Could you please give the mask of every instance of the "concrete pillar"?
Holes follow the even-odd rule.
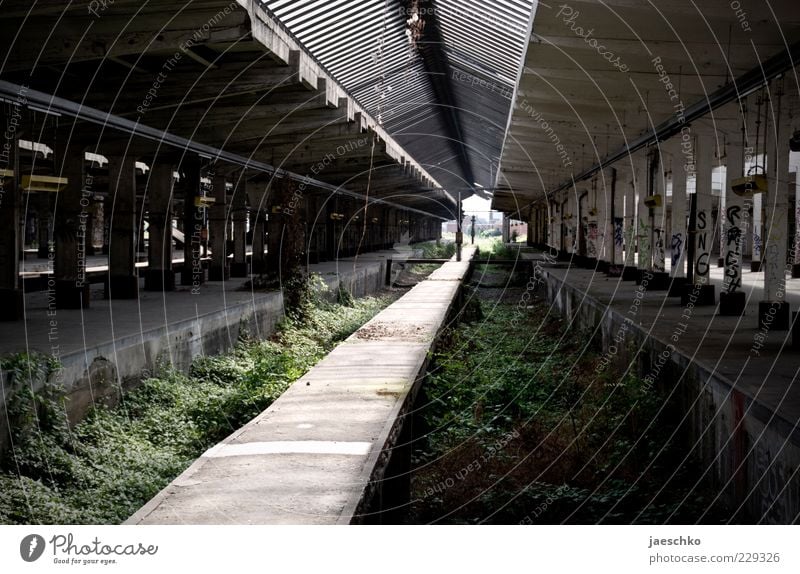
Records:
[[[726,198],[724,224],[722,235],[722,257],[724,264],[724,277],[720,295],[720,315],[739,316],[744,313],[746,302],[746,294],[740,290],[742,277],[742,243],[748,227],[749,219],[748,207],[743,198],[732,192],[732,182],[743,175],[743,151],[741,142],[735,139],[726,143],[726,175],[723,194]]]
[[[510,220],[507,214],[503,213],[502,230],[502,243],[510,243]]]
[[[111,216],[111,204],[113,199],[109,192],[104,198],[101,208],[102,212],[102,216],[103,238],[101,250],[101,255],[109,255],[110,226]]]
[[[563,221],[565,226],[564,244],[564,248],[569,258],[573,258],[577,253],[578,244],[577,227],[578,212],[577,205],[577,191],[574,187],[565,191],[566,196],[561,208]]]
[[[88,308],[90,303],[89,283],[86,279],[86,259],[85,246],[87,238],[85,227],[85,221],[88,216],[88,206],[93,193],[94,182],[92,176],[85,173],[84,151],[82,147],[77,146],[64,149],[63,164],[57,167],[60,171],[60,175],[69,181],[56,200],[54,234],[54,276],[54,283],[56,307],[60,309],[73,309]],[[113,178],[109,184],[113,188]]]
[[[780,87],[770,102],[776,122],[766,130],[767,154],[768,192],[764,194],[763,207],[765,208],[762,263],[764,274],[764,299],[759,302],[759,328],[763,330],[787,330],[790,325],[790,305],[785,299],[787,269],[791,271],[791,265],[787,265],[789,165],[790,150],[787,143],[790,136],[787,123],[787,101],[781,105]]]
[[[252,251],[250,271],[253,275],[266,273],[267,267],[265,248],[266,222],[266,200],[267,187],[266,183],[248,182],[245,185],[248,201],[250,205],[250,226],[252,234]]]
[[[654,279],[653,284],[648,287],[655,288],[667,289],[669,285],[669,277],[666,271],[666,261],[667,239],[669,235],[667,216],[667,204],[666,187],[665,152],[659,144],[653,159],[655,163],[652,170],[652,190],[654,204],[652,208],[652,233],[653,273]]]
[[[212,183],[212,196],[215,200],[214,204],[208,209],[209,215],[209,232],[211,256],[209,275],[209,281],[226,281],[230,276],[227,252],[227,232],[228,226],[226,198],[226,177],[218,174],[210,174]]]
[[[755,194],[752,200],[753,206],[751,252],[751,272],[758,272],[762,271],[763,240],[763,214],[762,203],[763,199],[760,194]]]
[[[202,260],[202,239],[205,216],[204,212],[195,202],[200,197],[201,175],[201,166],[198,160],[192,159],[184,163],[183,170],[185,180],[184,195],[183,224],[184,241],[183,254],[184,261],[181,276],[181,285],[186,286],[191,286],[194,293],[205,281],[205,273]]]
[[[53,194],[39,192],[36,203],[37,211],[37,240],[38,246],[37,253],[37,257],[44,259],[48,258],[50,250],[50,243],[52,235],[53,221],[52,214],[51,197]]]
[[[0,190],[2,194],[2,202],[0,202],[0,226],[4,231],[0,236],[0,299],[3,303],[0,307],[0,320],[11,321],[24,319],[24,301],[19,279],[20,252],[22,239],[20,232],[20,215],[21,195],[18,183],[20,176],[17,133],[20,110],[17,105],[10,110],[6,108],[7,115],[2,118],[2,128],[3,140],[0,146],[0,170],[6,170],[4,175],[0,175]]]
[[[640,283],[644,275],[652,272],[651,225],[650,209],[645,203],[648,193],[649,167],[649,160],[645,152],[634,157],[635,166],[633,171],[634,185],[636,196],[636,228],[637,250],[638,254],[637,263],[638,275],[636,283]]]
[[[614,205],[613,186],[615,174],[614,170],[610,168],[603,171],[599,177],[595,191],[598,210],[598,270],[604,273],[608,271],[613,261],[614,251],[613,233],[614,229]]]
[[[230,272],[232,277],[247,277],[248,273],[246,258],[246,244],[247,222],[246,194],[245,183],[241,176],[237,178],[234,184],[232,199],[233,245],[233,260]]]
[[[112,199],[112,212],[110,228],[109,253],[109,274],[105,298],[114,299],[134,299],[138,297],[138,278],[135,265],[137,248],[136,201],[135,158],[131,156],[110,156],[109,161],[109,188]]]
[[[616,277],[621,276],[624,264],[624,228],[625,184],[621,177],[623,172],[619,168],[614,168],[610,170],[610,176],[606,178],[610,197],[610,221],[611,225],[610,260],[609,275]]]
[[[172,202],[174,179],[174,166],[169,163],[154,163],[151,167],[147,180],[148,228],[149,241],[148,250],[148,266],[145,276],[145,289],[152,291],[172,291],[175,287],[175,276],[172,266],[173,247],[172,232],[172,221],[173,217]]]
[[[622,279],[627,280],[634,280],[639,276],[636,267],[636,210],[635,189],[633,173],[629,160],[625,159],[618,167],[618,185],[624,200],[623,232],[624,252],[623,261],[624,265]]]
[[[674,296],[682,294],[686,281],[687,230],[687,177],[695,174],[694,161],[688,161],[686,156],[682,152],[682,140],[676,137],[669,141],[668,145],[671,155],[671,174],[672,194],[671,201],[672,211],[670,241],[670,252],[672,287],[670,295]]]
[[[585,265],[589,268],[595,268],[601,257],[602,249],[602,228],[604,220],[604,209],[597,188],[598,182],[595,178],[591,183],[588,194],[584,200],[584,206],[582,216],[582,222],[585,226],[584,230],[585,236],[586,258]]]
[[[280,269],[281,261],[281,245],[283,229],[283,224],[280,213],[281,204],[277,202],[275,186],[274,181],[270,194],[270,200],[266,209],[267,213],[267,221],[266,226],[267,234],[266,238],[267,250],[267,254],[266,258],[267,264],[266,272],[278,274]]]
[[[696,190],[694,200],[694,217],[690,219],[690,238],[694,244],[694,251],[692,260],[693,270],[693,285],[687,287],[685,294],[685,302],[689,302],[691,297],[695,298],[694,305],[715,305],[715,289],[710,280],[711,254],[715,231],[712,218],[712,173],[714,165],[714,154],[716,142],[715,135],[708,133],[701,133],[696,136],[695,141],[696,175]]]
[[[795,214],[795,234],[793,246],[794,246],[794,254],[792,270],[792,278],[800,278],[800,168],[794,174],[794,180]]]

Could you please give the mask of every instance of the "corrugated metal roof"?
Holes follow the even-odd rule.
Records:
[[[407,5],[397,0],[264,0],[264,4],[309,51],[372,116],[380,119],[389,133],[444,186],[450,189],[472,186],[450,143],[454,136],[446,121],[424,61],[409,38]],[[436,0],[430,2],[449,69],[448,87],[457,110],[458,128],[475,181],[485,187],[492,187],[502,147],[514,89],[527,45],[535,0],[496,0],[490,4],[472,0]]]

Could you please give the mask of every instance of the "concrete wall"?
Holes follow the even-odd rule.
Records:
[[[791,523],[800,514],[800,431],[774,412],[734,388],[730,381],[676,350],[660,371],[656,390],[665,396],[672,395],[668,406],[677,426],[662,430],[668,434],[677,427],[679,440],[685,445],[687,454],[692,452],[703,462],[701,472],[708,470],[706,477],[723,502],[733,510],[740,509],[737,519],[742,521],[759,520],[768,523],[782,524]],[[575,320],[576,326],[595,329],[595,342],[604,350],[608,349],[625,321],[623,316],[550,274],[545,272],[546,297],[566,317]],[[630,367],[632,373],[644,378],[668,346],[637,326],[629,324],[624,344],[618,345],[610,368],[622,373]]]
[[[241,334],[264,338],[274,333],[276,325],[284,313],[283,295],[279,292],[256,294],[248,303],[228,305],[223,309],[162,327],[121,337],[111,342],[60,357],[62,369],[51,378],[65,387],[67,400],[66,407],[68,418],[73,424],[81,420],[94,404],[116,405],[122,395],[156,370],[159,365],[171,365],[180,370],[187,370],[194,359],[201,355],[214,355],[226,352],[234,346]],[[330,298],[334,301],[339,288],[345,288],[355,297],[368,296],[382,288],[385,275],[385,263],[376,261],[354,268],[352,263],[342,262],[336,272],[322,276],[330,291]],[[0,398],[0,456],[6,447],[8,425],[5,416],[5,399],[11,392],[7,382],[7,376],[3,376]]]

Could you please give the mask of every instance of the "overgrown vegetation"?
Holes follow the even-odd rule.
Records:
[[[681,464],[685,452],[666,441],[674,425],[658,410],[662,403],[656,391],[634,376],[595,371],[600,358],[586,347],[590,334],[566,330],[568,325],[539,302],[520,309],[517,305],[523,291],[480,289],[482,313],[469,314],[482,319],[459,325],[450,332],[433,360],[436,366],[425,385],[427,400],[421,405],[419,424],[428,431],[415,450],[411,509],[407,521],[415,523],[631,523],[694,522],[708,509],[712,496],[692,488],[695,482],[691,462]],[[717,509],[712,509],[702,520],[720,520]]]
[[[450,259],[455,255],[456,249],[455,243],[448,241],[437,241],[435,242],[426,242],[414,245],[415,248],[421,249],[422,253],[422,258],[431,259]]]
[[[63,401],[56,386],[46,382],[57,365],[41,357],[18,355],[2,362],[16,388],[8,406],[13,419],[13,449],[5,455],[0,476],[0,523],[11,524],[49,523],[104,524],[122,522],[187,467],[202,452],[257,415],[341,341],[391,302],[393,295],[358,299],[340,297],[345,303],[326,304],[317,278],[309,288],[302,287],[298,306],[290,311],[274,337],[267,341],[242,340],[229,355],[196,359],[188,374],[165,368],[156,376],[147,379],[116,408],[97,407],[83,421],[70,430],[64,414]],[[31,380],[43,385],[41,392],[31,392]]]
[[[485,240],[478,243],[479,252],[476,256],[476,260],[496,259],[513,260],[517,259],[519,255],[519,251],[518,247],[512,247],[503,243],[501,239],[494,239],[492,240]]]

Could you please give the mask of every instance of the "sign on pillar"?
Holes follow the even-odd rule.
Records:
[[[743,156],[744,150],[741,144],[728,142],[726,146],[726,175],[723,193],[725,200],[725,212],[722,236],[722,257],[724,265],[723,285],[720,294],[720,315],[733,316],[741,316],[744,312],[746,305],[746,294],[741,290],[742,276],[743,241],[747,231],[749,216],[744,198],[733,191],[733,182],[742,178],[744,160]]]
[[[766,207],[762,259],[762,266],[764,273],[764,300],[759,303],[759,326],[761,330],[788,330],[790,323],[790,305],[785,299],[787,263],[788,213],[789,162],[790,152],[787,143],[788,137],[782,137],[786,129],[780,118],[776,125],[767,130],[769,146],[767,161],[768,175],[768,189],[762,205]],[[772,102],[779,107],[780,96],[778,94],[776,102]]]
[[[710,267],[712,246],[714,239],[714,229],[712,217],[712,176],[714,157],[714,148],[715,138],[709,134],[702,134],[697,136],[695,153],[696,163],[696,187],[694,200],[693,219],[690,223],[690,235],[693,235],[694,251],[692,260],[693,270],[693,286],[687,286],[684,302],[692,302],[696,305],[715,305],[715,289],[710,280]]]
[[[683,154],[680,139],[675,138],[668,143],[671,154],[671,177],[672,193],[671,198],[672,214],[671,231],[669,235],[671,286],[669,296],[682,296],[686,283],[686,258],[687,236],[686,214],[687,198],[687,175],[694,175],[694,162],[687,162]]]

